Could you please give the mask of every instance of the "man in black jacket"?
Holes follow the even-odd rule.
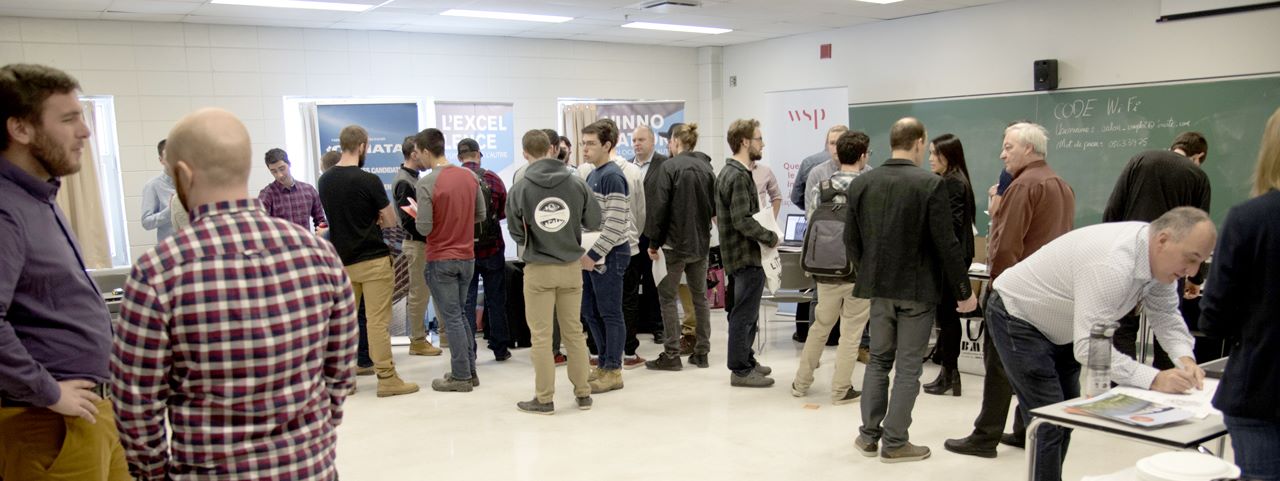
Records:
[[[637,332],[653,333],[656,344],[662,342],[663,328],[657,308],[656,282],[652,275],[652,264],[646,251],[649,244],[649,238],[642,234],[638,241],[639,252],[632,256],[624,277],[623,310],[628,328],[627,344],[638,343],[634,339]],[[668,158],[655,150],[655,134],[649,126],[641,125],[632,132],[632,142],[635,154],[629,161],[638,167],[642,171],[646,207],[643,214],[646,218],[652,202],[648,200],[654,175]],[[637,215],[635,220],[637,229],[643,231],[647,220]],[[625,363],[624,367],[629,368],[640,367],[639,363]],[[635,345],[628,345],[626,350],[634,354]]]
[[[882,166],[858,177],[849,185],[847,198],[849,218],[844,237],[857,271],[854,296],[871,299],[871,358],[864,376],[861,429],[854,446],[866,457],[880,456],[882,462],[891,463],[922,460],[930,456],[929,448],[908,443],[911,412],[920,388],[919,380],[935,313],[944,285],[955,294],[960,313],[975,310],[977,301],[971,291],[960,247],[953,230],[947,191],[941,178],[921,168],[926,139],[924,126],[915,118],[903,118],[894,124],[889,135],[893,157]],[[895,371],[891,410],[888,372]],[[883,451],[877,448],[883,439]]]
[[[653,182],[646,182],[648,209],[648,222],[644,229],[650,242],[646,254],[652,261],[658,261],[661,248],[667,268],[667,276],[659,281],[658,289],[665,334],[664,351],[656,360],[646,362],[646,368],[660,370],[681,370],[681,320],[676,310],[681,274],[686,275],[691,292],[706,293],[706,277],[709,249],[711,220],[714,215],[715,174],[706,155],[693,150],[698,139],[697,124],[675,124],[670,131],[670,152],[674,156],[648,175]],[[696,341],[690,363],[703,368],[709,367],[707,356],[710,346],[710,314],[706,295],[693,296]]]
[[[1210,209],[1211,189],[1208,177],[1201,167],[1207,158],[1208,146],[1206,139],[1198,132],[1183,132],[1177,136],[1168,150],[1152,150],[1142,152],[1130,159],[1117,180],[1103,214],[1103,222],[1139,221],[1150,222],[1176,207],[1196,207],[1206,212]],[[1140,319],[1135,311],[1118,320],[1120,327],[1115,331],[1114,339],[1117,350],[1131,357],[1135,355]],[[1200,315],[1196,300],[1202,280],[1193,277],[1191,282],[1179,281],[1179,292],[1185,291],[1182,307],[1189,329],[1193,330]],[[1163,370],[1175,365],[1157,341],[1155,345],[1154,366]],[[1220,357],[1222,353],[1197,352],[1197,359],[1209,359]],[[1206,347],[1216,343],[1196,343]]]

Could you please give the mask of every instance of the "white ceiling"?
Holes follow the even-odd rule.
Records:
[[[851,26],[866,23],[1000,2],[1006,0],[906,0],[886,6],[851,0],[703,0],[700,8],[675,7],[663,12],[642,8],[656,0],[332,0],[381,6],[359,13],[218,5],[205,0],[0,0],[0,16],[147,21],[399,31],[557,39],[692,47],[732,45]],[[570,16],[575,20],[558,24],[446,17],[438,13],[453,8]],[[717,35],[708,35],[618,28],[629,20],[729,28],[734,32]]]

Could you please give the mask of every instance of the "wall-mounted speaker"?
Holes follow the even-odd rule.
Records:
[[[1035,60],[1033,67],[1033,80],[1034,90],[1038,91],[1053,90],[1057,89],[1059,84],[1058,60],[1054,59],[1046,59],[1044,60]]]

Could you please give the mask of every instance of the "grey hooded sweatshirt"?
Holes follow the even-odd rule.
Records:
[[[586,251],[580,246],[583,228],[598,231],[601,221],[601,210],[591,191],[582,179],[568,171],[560,160],[548,158],[531,163],[524,173],[524,179],[514,184],[507,198],[508,230],[513,240],[522,252],[520,256],[524,262],[534,264],[562,264],[579,260]]]

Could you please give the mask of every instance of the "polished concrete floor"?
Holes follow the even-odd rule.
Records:
[[[774,368],[775,387],[764,389],[731,388],[725,364],[725,313],[713,310],[713,348],[710,368],[700,369],[687,364],[682,372],[624,371],[625,389],[595,396],[594,410],[577,411],[564,367],[557,368],[556,415],[540,416],[516,411],[515,402],[533,398],[533,373],[528,349],[516,350],[509,361],[497,363],[489,351],[481,350],[477,367],[482,384],[471,393],[438,393],[430,390],[430,381],[447,371],[447,357],[408,356],[405,346],[393,349],[402,377],[423,386],[419,394],[377,399],[374,377],[359,377],[359,392],[346,400],[344,424],[339,428],[338,467],[344,480],[418,480],[437,479],[594,481],[657,480],[854,479],[977,481],[1026,480],[1024,451],[1000,445],[997,460],[956,455],[942,449],[944,439],[967,435],[980,406],[982,377],[964,375],[963,397],[920,395],[914,409],[911,442],[933,448],[933,457],[919,463],[887,464],[856,454],[851,445],[860,421],[860,404],[831,406],[828,393],[835,348],[829,347],[807,398],[793,398],[789,390],[801,345],[792,341],[793,323],[769,323],[762,362]],[[1162,450],[1096,434],[1076,432],[1064,472],[1067,480],[1117,471]],[[643,334],[640,355],[652,360],[662,349]],[[923,381],[932,380],[939,367],[927,363]],[[855,386],[860,388],[864,364],[855,370]]]

